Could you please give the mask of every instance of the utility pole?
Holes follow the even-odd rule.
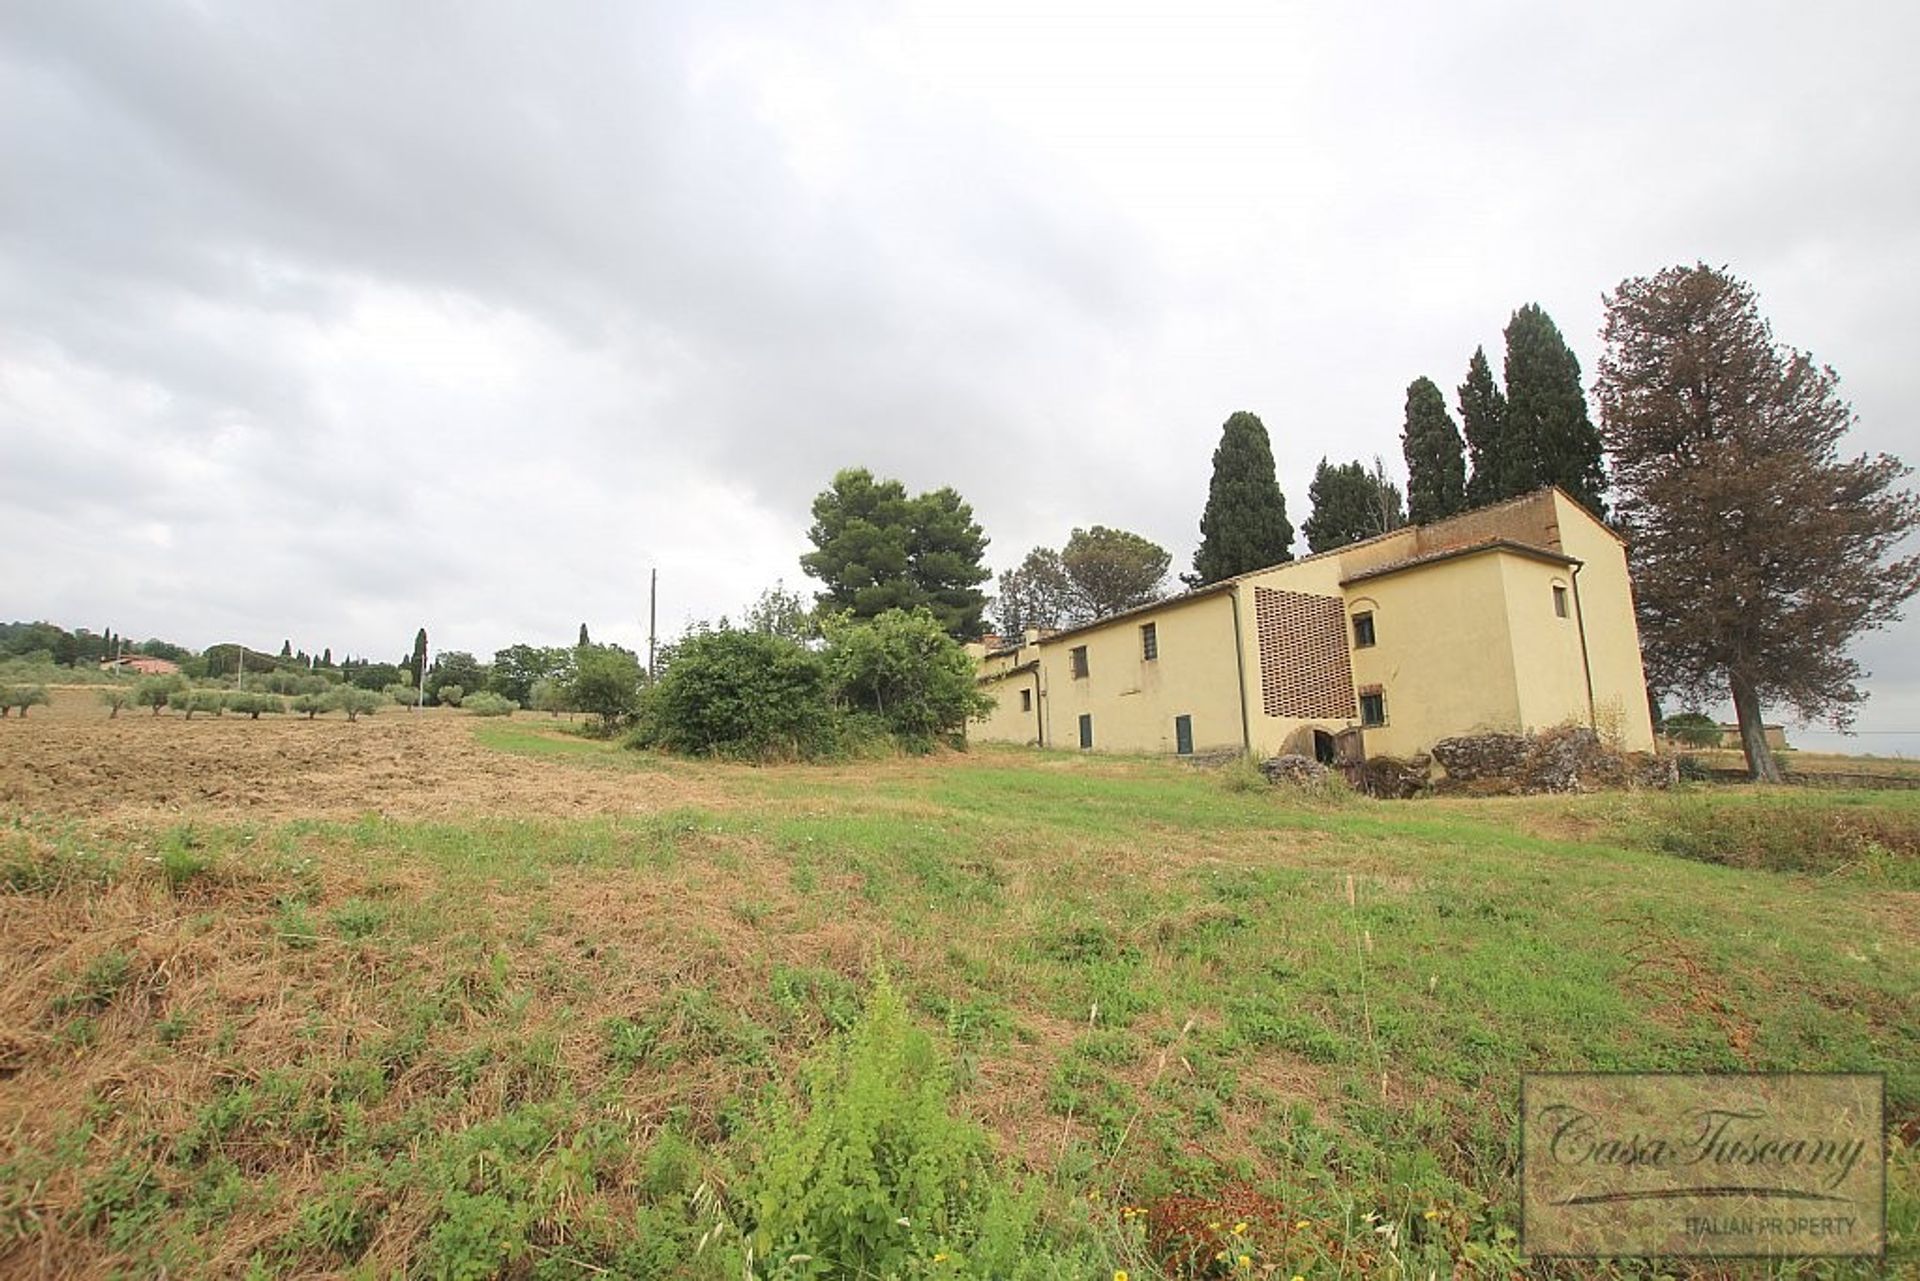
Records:
[[[658,571],[656,567],[651,570],[650,579],[649,624],[647,662],[647,675],[649,683],[653,682],[656,648]]]

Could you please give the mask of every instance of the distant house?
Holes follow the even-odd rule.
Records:
[[[1786,740],[1783,726],[1775,724],[1762,724],[1762,731],[1768,747],[1774,750],[1786,750],[1789,746]],[[1743,745],[1740,736],[1738,724],[1721,723],[1716,726],[1721,734],[1720,744],[1721,748],[1741,749]]]
[[[116,671],[145,676],[179,674],[180,668],[178,664],[169,660],[141,655],[128,655],[117,659],[103,660],[100,665],[103,671]]]
[[[996,704],[974,738],[1087,750],[1185,754],[1224,750],[1301,754],[1327,760],[1416,755],[1442,737],[1481,731],[1528,732],[1568,723],[1598,727],[1630,750],[1652,750],[1653,735],[1624,545],[1616,534],[1563,492],[1551,487],[1510,501],[1242,575],[1082,626],[976,650],[979,686]]]

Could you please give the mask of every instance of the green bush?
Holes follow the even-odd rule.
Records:
[[[510,715],[520,707],[515,701],[498,694],[483,690],[467,696],[460,705],[465,711],[475,715],[486,717]]]
[[[401,706],[410,707],[418,705],[420,697],[419,691],[415,687],[402,683],[393,683],[386,686],[381,692],[392,702]]]
[[[1662,724],[1662,731],[1675,741],[1694,747],[1716,747],[1722,742],[1722,731],[1714,719],[1700,712],[1683,712],[1665,718]]]
[[[329,693],[302,693],[291,700],[291,711],[305,715],[310,719],[333,709],[337,705]]]
[[[21,718],[26,718],[29,707],[37,705],[45,705],[48,701],[48,695],[44,686],[32,685],[16,685],[0,693],[0,715],[5,715],[8,710],[18,708]]]
[[[782,1274],[795,1277],[917,1275],[936,1256],[947,1265],[940,1275],[991,1277],[1093,1275],[1092,1259],[1067,1257],[1041,1230],[1039,1196],[1014,1184],[996,1162],[983,1128],[949,1111],[950,1071],[929,1035],[910,1019],[905,1003],[883,975],[870,995],[860,1021],[808,1069],[804,1101],[775,1100],[759,1120],[755,1164],[741,1181],[742,1231],[758,1258],[787,1262]]]
[[[198,689],[183,687],[172,692],[169,697],[169,705],[176,710],[183,711],[189,721],[195,713],[219,716],[225,709],[225,694],[219,689]]]
[[[571,699],[571,691],[565,682],[550,678],[543,678],[532,683],[530,690],[530,705],[534,710],[546,712],[550,715],[574,712],[575,708]]]
[[[185,679],[177,674],[144,678],[135,685],[134,700],[136,705],[151,708],[154,715],[158,715],[161,710],[167,706],[175,693],[188,688]]]
[[[459,684],[444,684],[439,686],[433,696],[439,704],[455,707],[461,706],[465,691]]]
[[[867,711],[879,719],[902,747],[917,751],[929,750],[937,738],[963,739],[966,723],[991,711],[993,702],[977,691],[975,663],[926,610],[911,612],[888,610],[866,623],[836,623],[829,627],[828,663],[836,699],[849,708]]]
[[[354,686],[341,686],[332,691],[328,700],[331,706],[344,712],[348,721],[353,722],[361,715],[374,715],[380,707],[386,704],[386,699],[374,691]]]
[[[760,760],[806,758],[833,752],[837,746],[835,719],[829,696],[829,677],[824,659],[790,640],[765,634],[722,630],[691,635],[675,647],[670,662],[645,699],[633,744],[683,753]]]
[[[224,709],[257,720],[263,714],[280,714],[285,712],[287,706],[278,695],[249,691],[241,691],[224,695]]]
[[[638,707],[642,674],[637,658],[624,650],[601,646],[586,646],[577,651],[573,676],[567,687],[568,702],[575,709],[601,717],[602,729],[609,734],[623,721],[633,717]]]

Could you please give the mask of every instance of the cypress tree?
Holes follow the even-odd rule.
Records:
[[[1182,577],[1189,586],[1197,587],[1293,559],[1291,547],[1294,533],[1277,480],[1269,436],[1259,417],[1243,410],[1227,418],[1215,453],[1208,497],[1200,524],[1202,539],[1194,557],[1193,573]]]
[[[1505,332],[1507,349],[1505,371],[1508,410],[1506,435],[1513,448],[1512,461],[1523,452],[1531,465],[1524,474],[1517,464],[1506,477],[1499,497],[1516,495],[1545,484],[1556,484],[1598,516],[1606,514],[1602,494],[1606,487],[1599,434],[1590,420],[1577,359],[1550,318],[1536,303],[1516,310]]]
[[[319,661],[321,666],[331,668],[333,665],[330,646],[324,648],[323,653]]]
[[[577,643],[577,648],[588,648],[591,644],[588,627],[586,623],[582,622],[579,629]]]
[[[1414,523],[1430,523],[1466,509],[1466,464],[1462,438],[1446,408],[1442,392],[1429,378],[1421,377],[1408,386],[1402,444],[1408,471],[1407,498],[1408,515]]]
[[[1465,490],[1468,507],[1478,507],[1531,487],[1531,459],[1518,468],[1508,457],[1511,451],[1507,435],[1508,408],[1506,398],[1495,381],[1483,348],[1476,347],[1464,382],[1457,388],[1458,402],[1471,469]],[[1509,490],[1506,486],[1517,470],[1525,473],[1520,490]]]
[[[419,688],[425,679],[428,644],[426,629],[422,628],[417,631],[410,660],[410,665],[413,671],[415,688]]]

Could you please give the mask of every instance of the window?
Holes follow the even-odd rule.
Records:
[[[1374,646],[1376,642],[1373,613],[1369,612],[1353,614],[1352,623],[1355,648],[1365,648]]]
[[[1382,726],[1386,724],[1386,716],[1384,700],[1384,694],[1379,692],[1360,694],[1361,723],[1365,726]]]
[[[1556,616],[1564,619],[1569,617],[1568,589],[1564,586],[1559,584],[1553,584],[1552,589],[1553,606]]]
[[[1031,712],[1033,704],[1033,691],[1030,689],[1023,689],[1020,691],[1021,701],[1021,706],[1020,710],[1023,712]]]
[[[1143,661],[1152,661],[1157,659],[1158,653],[1156,624],[1149,623],[1141,626],[1140,630]]]
[[[1086,645],[1070,649],[1070,668],[1071,676],[1075,679],[1083,679],[1088,677],[1089,671],[1087,649]]]
[[[1179,715],[1175,717],[1176,750],[1179,755],[1189,755],[1193,753],[1193,743],[1191,715]]]
[[[1078,718],[1079,746],[1083,750],[1090,750],[1093,745],[1093,735],[1092,718],[1090,714],[1081,714]]]

